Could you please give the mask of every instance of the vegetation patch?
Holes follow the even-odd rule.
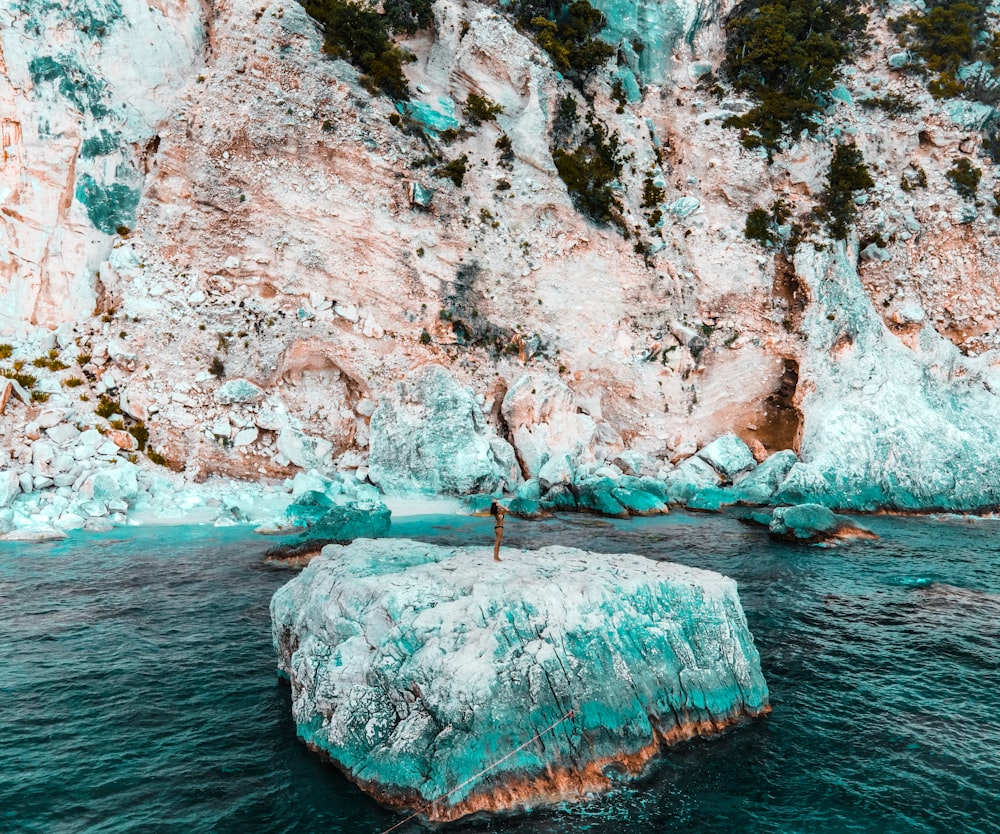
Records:
[[[534,33],[539,46],[547,52],[557,70],[581,88],[592,73],[615,55],[615,48],[596,36],[607,26],[606,17],[586,0],[578,0],[568,5],[547,0],[521,0],[514,7],[515,15],[521,26]]]
[[[429,25],[432,20],[431,3],[427,0],[391,0],[383,5],[384,14],[359,4],[342,0],[303,0],[304,10],[321,25],[324,36],[324,52],[332,57],[346,59],[364,74],[363,81],[372,92],[380,91],[397,100],[409,100],[409,86],[402,69],[403,64],[411,59],[408,53],[396,47],[391,36],[396,31],[414,32]]]
[[[497,116],[504,112],[504,108],[487,97],[472,93],[467,98],[462,111],[473,125],[478,125],[486,121],[495,121]]]
[[[106,395],[101,395],[99,402],[95,409],[95,414],[109,420],[113,415],[122,413],[119,403]]]
[[[831,235],[834,239],[842,240],[846,239],[850,226],[856,215],[857,207],[854,199],[856,192],[873,187],[874,183],[864,162],[862,152],[853,145],[838,145],[835,149],[828,173],[826,190],[822,197],[821,211]]]
[[[950,169],[946,172],[946,176],[951,182],[957,193],[965,200],[975,201],[978,188],[982,175],[982,170],[971,163],[969,159],[963,157],[955,161]]]
[[[928,91],[936,98],[946,98],[966,94],[976,98],[988,97],[993,101],[998,97],[995,88],[1000,69],[1000,35],[994,31],[988,38],[980,39],[979,32],[992,29],[987,19],[985,2],[969,2],[965,0],[942,1],[928,4],[925,11],[911,11],[894,19],[891,24],[901,44],[919,58],[921,70],[934,76],[928,84]],[[958,76],[961,66],[981,62],[979,73],[970,73],[964,80]]]
[[[461,156],[437,169],[436,175],[440,177],[450,179],[456,187],[461,187],[468,167],[468,155],[462,154]]]
[[[617,136],[609,133],[601,123],[591,118],[584,141],[570,151],[559,148],[552,151],[553,161],[577,209],[583,214],[597,223],[615,222],[622,226],[620,203],[611,186],[621,174],[620,142]]]
[[[769,248],[775,247],[782,242],[783,237],[781,227],[788,223],[791,216],[791,207],[784,201],[779,199],[774,202],[769,210],[758,206],[750,211],[746,220],[744,234],[747,239],[754,240]]]
[[[750,148],[763,147],[772,155],[782,137],[813,128],[821,109],[816,99],[833,88],[840,65],[853,55],[867,24],[867,16],[860,12],[857,0],[742,0],[726,21],[727,42],[722,68],[735,89],[753,98],[758,103],[746,114],[729,118],[724,124],[741,129],[743,144]]]

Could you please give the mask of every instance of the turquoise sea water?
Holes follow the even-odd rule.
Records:
[[[865,519],[883,538],[830,550],[781,544],[730,517],[676,514],[662,519],[613,522],[580,516],[544,522],[509,521],[505,545],[531,547],[560,543],[607,551],[629,551],[718,570],[736,578],[771,691],[773,714],[713,740],[696,742],[668,755],[648,780],[586,805],[453,826],[446,831],[507,833],[742,832],[949,832],[1000,832],[1000,521]],[[376,805],[296,741],[285,687],[275,676],[267,606],[273,590],[291,575],[262,565],[261,554],[272,542],[233,528],[134,529],[40,545],[0,546],[0,832],[308,832],[377,834],[402,819]],[[491,543],[492,519],[440,518],[394,524],[393,534],[456,543]],[[397,832],[424,831],[413,821]]]

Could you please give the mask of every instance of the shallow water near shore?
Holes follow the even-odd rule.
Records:
[[[990,520],[865,518],[863,522],[883,538],[827,549],[771,542],[765,532],[725,515],[678,515],[621,522],[578,515],[534,523],[508,519],[505,546],[532,548],[558,543],[597,551],[632,552],[720,571],[736,579],[770,689],[773,713],[715,739],[695,742],[669,754],[646,780],[583,805],[450,826],[444,831],[522,834],[656,832],[992,832],[1000,830],[1000,522]],[[270,595],[292,574],[263,565],[261,555],[274,542],[238,528],[184,527],[124,530],[37,545],[0,544],[0,832],[358,832],[378,834],[403,818],[379,807],[296,740],[287,687],[276,679],[268,610]],[[392,535],[466,545],[492,543],[492,519],[436,516],[394,522]],[[412,821],[397,832],[425,830]]]

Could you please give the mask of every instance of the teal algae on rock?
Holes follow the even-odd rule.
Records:
[[[77,200],[85,206],[88,217],[95,228],[109,235],[114,234],[121,227],[130,229],[134,225],[140,196],[140,189],[124,183],[114,182],[106,185],[98,182],[90,174],[82,174],[78,180],[75,195]]]
[[[450,548],[402,539],[383,539],[330,547],[272,598],[273,637],[280,671],[291,681],[293,715],[300,738],[329,757],[366,791],[391,805],[415,808],[438,822],[481,811],[502,811],[588,797],[624,776],[638,776],[663,747],[700,734],[713,734],[737,721],[768,712],[768,692],[733,581],[717,574],[631,555],[594,554],[557,546],[529,552],[504,548],[502,563],[493,562],[490,548]]]
[[[109,112],[105,99],[106,83],[85,70],[70,57],[39,56],[31,60],[28,67],[32,83],[37,87],[47,83],[53,85],[54,89],[83,115],[88,115],[96,119],[103,119]]]

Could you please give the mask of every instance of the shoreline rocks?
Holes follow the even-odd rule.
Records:
[[[491,548],[449,548],[403,539],[359,540],[348,546],[332,546],[274,595],[270,608],[279,669],[291,682],[293,715],[302,741],[332,759],[354,781],[379,800],[396,807],[421,809],[433,823],[453,820],[479,811],[506,811],[583,798],[612,785],[609,769],[627,778],[639,777],[655,754],[684,739],[716,733],[738,722],[769,712],[767,688],[733,581],[717,574],[631,555],[598,554],[557,546],[534,551],[502,550],[503,562],[493,562]]]

